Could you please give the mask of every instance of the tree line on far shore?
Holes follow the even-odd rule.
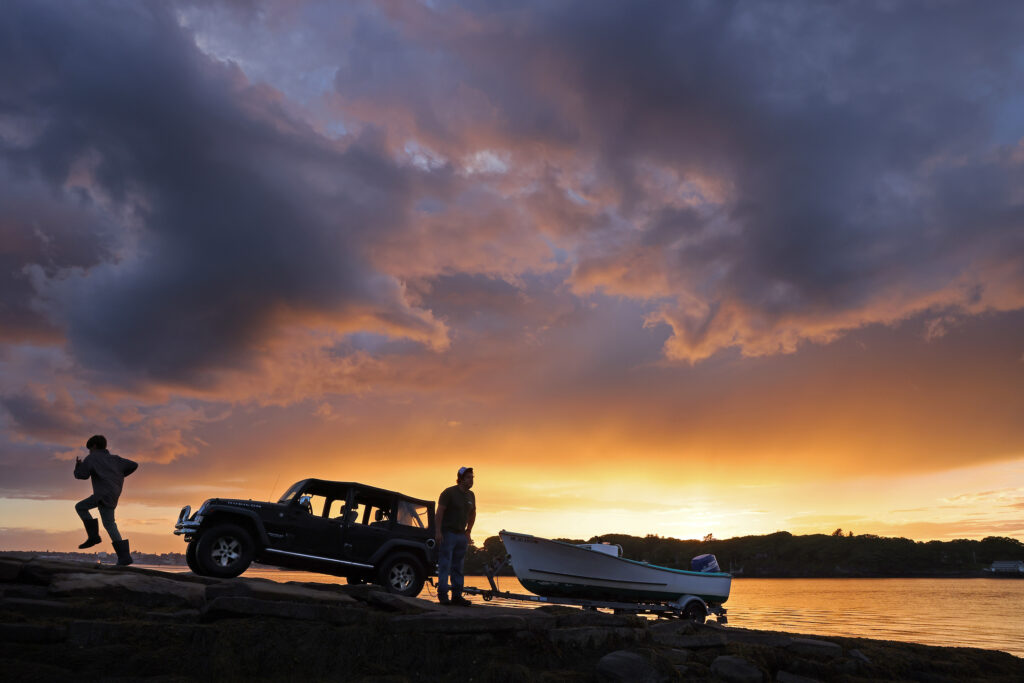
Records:
[[[1024,543],[1014,538],[990,536],[981,540],[921,541],[867,534],[854,535],[838,529],[831,534],[795,535],[785,531],[764,535],[717,539],[710,534],[703,539],[684,540],[654,535],[640,537],[621,534],[608,534],[585,539],[556,539],[568,543],[608,543],[621,545],[623,557],[678,569],[690,569],[692,557],[707,553],[715,555],[721,569],[740,577],[780,578],[797,577],[939,577],[978,576],[996,560],[1024,560]],[[479,575],[507,554],[499,538],[495,535],[468,550],[465,566],[466,575]],[[25,559],[41,555],[58,558],[97,560],[106,553],[6,551],[0,554]],[[136,553],[136,562],[141,564],[168,565],[184,564],[184,555],[177,553],[152,554]],[[507,566],[502,574],[511,575],[511,569]]]
[[[623,557],[666,567],[689,570],[692,557],[707,553],[715,555],[722,571],[732,572],[735,576],[769,578],[808,577],[936,577],[977,576],[995,560],[1024,560],[1024,543],[1014,538],[990,536],[981,540],[921,541],[868,534],[854,535],[837,530],[833,534],[795,535],[785,531],[764,535],[717,539],[709,535],[701,540],[684,540],[654,535],[641,537],[619,534],[607,534],[586,539],[557,539],[572,544],[605,542],[622,546]],[[499,537],[489,537],[479,546],[471,547],[466,558],[466,574],[485,574],[487,567],[506,555]],[[512,574],[508,567],[502,574]]]

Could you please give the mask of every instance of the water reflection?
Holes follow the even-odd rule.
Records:
[[[730,623],[735,626],[792,631],[824,635],[844,635],[915,642],[933,645],[978,647],[1003,650],[1024,657],[1024,582],[998,579],[746,579],[734,581],[729,607]]]

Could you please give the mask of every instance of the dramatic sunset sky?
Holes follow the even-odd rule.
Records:
[[[922,540],[1024,535],[1024,13],[1019,2],[595,2],[591,0],[283,2],[95,2],[6,0],[0,13],[0,549],[72,550],[84,536],[72,504],[91,492],[71,471],[90,434],[105,433],[113,451],[140,462],[117,513],[135,551],[184,551],[171,529],[179,507],[213,496],[271,499],[305,476],[362,481],[434,500],[462,464],[475,467],[479,541],[503,528],[548,536],[584,537],[611,532],[686,537],[848,531]]]

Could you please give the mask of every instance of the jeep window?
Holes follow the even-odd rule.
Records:
[[[397,511],[397,520],[398,524],[420,528],[426,528],[428,523],[428,506],[417,504],[407,501],[399,501]]]
[[[355,513],[354,523],[377,526],[390,526],[393,503],[393,498],[389,495],[383,495],[368,491],[357,491],[354,497],[352,509]]]
[[[364,524],[369,524],[377,522],[386,522],[390,514],[380,506],[369,502],[358,502],[354,509],[357,512],[353,519],[355,523]]]
[[[281,504],[286,504],[292,501],[298,496],[302,486],[305,482],[303,480],[292,485],[281,497],[278,502]]]
[[[370,510],[370,523],[372,526],[391,527],[391,517],[390,506],[386,507],[375,507]]]
[[[308,491],[306,491],[302,494],[310,496],[311,511],[314,516],[320,516],[324,515],[327,503],[327,499],[324,495],[314,494]]]
[[[344,522],[344,510],[346,501],[343,499],[334,499],[330,501],[329,500],[328,517],[337,522]]]

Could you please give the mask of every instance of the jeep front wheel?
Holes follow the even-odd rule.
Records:
[[[238,576],[248,568],[254,556],[254,543],[249,533],[241,527],[233,524],[222,524],[205,531],[200,535],[196,548],[196,561],[203,574],[220,578],[230,578]]]
[[[387,559],[381,567],[378,578],[380,583],[388,592],[410,597],[415,597],[421,592],[425,579],[425,574],[419,562],[410,556],[403,555]]]
[[[196,556],[196,548],[198,541],[194,539],[187,544],[185,556],[187,565],[192,572],[196,574],[202,574],[202,571],[198,564]]]

